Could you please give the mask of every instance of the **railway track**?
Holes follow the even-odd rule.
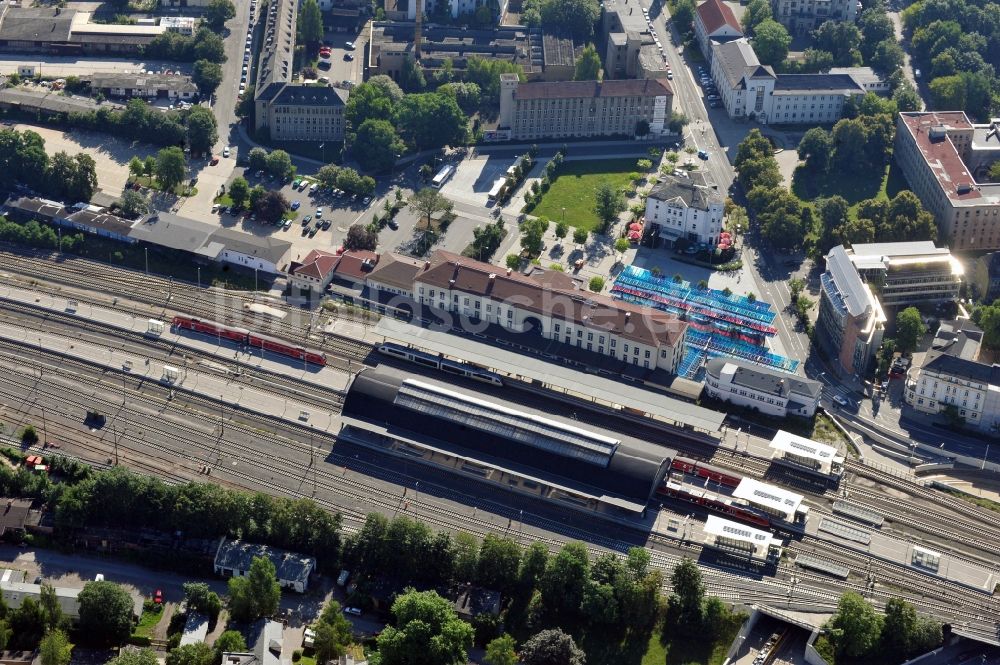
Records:
[[[346,395],[288,375],[268,371],[248,363],[230,359],[221,359],[218,354],[187,347],[178,347],[173,343],[139,333],[115,328],[64,313],[57,313],[17,303],[5,302],[0,307],[0,318],[6,318],[16,325],[25,325],[24,318],[31,322],[32,329],[76,340],[91,342],[99,346],[113,348],[108,336],[113,336],[114,348],[146,359],[177,363],[179,353],[186,364],[201,365],[208,371],[224,371],[228,378],[239,385],[258,388],[263,385],[275,386],[286,397],[292,397],[313,407],[338,412]],[[10,314],[16,311],[22,318]],[[160,353],[150,353],[153,349]]]

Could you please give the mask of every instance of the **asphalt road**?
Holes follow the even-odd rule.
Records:
[[[220,154],[224,146],[236,146],[238,141],[236,127],[238,120],[235,113],[235,108],[238,98],[246,39],[250,16],[250,2],[237,2],[236,17],[226,23],[224,39],[225,52],[227,59],[223,66],[223,81],[215,93],[213,100],[213,111],[217,120],[219,139],[216,145],[216,154]],[[255,80],[255,72],[249,71],[248,83]],[[257,8],[259,13],[264,4],[261,0]],[[260,47],[255,44],[254,48]]]

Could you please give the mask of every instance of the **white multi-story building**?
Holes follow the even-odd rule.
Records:
[[[865,281],[873,285],[882,307],[900,307],[918,304],[958,301],[964,270],[960,261],[946,248],[937,248],[932,241],[855,244],[846,251],[855,268]]]
[[[819,313],[815,327],[817,343],[831,357],[838,372],[859,377],[864,376],[870,362],[881,345],[886,321],[886,317],[880,304],[868,284],[861,278],[843,247],[838,245],[833,248],[826,257],[826,271],[821,275]]]
[[[822,392],[822,383],[733,358],[713,358],[706,363],[705,392],[711,398],[756,410],[765,414],[782,418],[792,415],[809,418],[815,414]]]
[[[721,0],[708,0],[697,7],[694,20],[695,35],[702,53],[707,60],[711,61],[712,53],[712,42],[720,43],[733,40],[744,36],[741,25],[730,7]]]
[[[580,290],[572,278],[561,273],[549,272],[541,279],[440,250],[413,273],[410,289],[413,299],[422,305],[475,321],[498,325],[511,331],[533,334],[647,369],[675,373],[683,354],[683,342],[687,324],[666,313],[614,300],[605,296]],[[404,295],[406,277],[411,270],[398,271],[384,257],[368,277],[367,286],[383,293]],[[391,277],[382,274],[384,264]],[[387,292],[382,289],[388,282],[392,283]]]
[[[882,95],[886,95],[891,94],[892,89],[887,79],[876,73],[871,67],[861,66],[855,67],[835,67],[830,69],[828,73],[846,75],[850,76],[855,83],[866,92],[871,92]]]
[[[761,65],[749,41],[745,37],[722,43],[712,43],[711,74],[716,84],[724,107],[731,118],[747,117],[763,124],[822,124],[833,123],[842,117],[845,102],[850,98],[863,96],[865,92],[849,74],[775,74],[770,66]]]
[[[650,192],[646,201],[645,218],[647,235],[652,225],[658,225],[660,238],[672,244],[677,240],[683,238],[695,243],[704,243],[713,247],[717,244],[722,227],[724,199],[716,189],[705,184],[704,178],[699,172],[693,172],[689,178],[668,176]]]
[[[941,323],[931,347],[920,367],[911,368],[907,375],[904,398],[908,405],[922,413],[937,414],[950,407],[954,408],[957,416],[965,420],[966,424],[981,431],[994,434],[1000,431],[1000,365],[980,362],[978,356],[984,333],[967,319]]]

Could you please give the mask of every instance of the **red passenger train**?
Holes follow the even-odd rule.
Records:
[[[326,355],[319,351],[309,349],[253,332],[243,328],[229,326],[219,323],[186,316],[175,316],[172,321],[172,326],[214,336],[241,344],[297,359],[320,366],[326,366]]]
[[[711,492],[670,480],[666,480],[657,490],[657,493],[676,499],[701,506],[710,511],[718,513],[739,521],[766,528],[772,526],[771,517],[765,512],[753,507],[738,499],[715,494]]]
[[[713,481],[727,487],[734,488],[738,486],[741,480],[741,476],[736,476],[700,462],[683,458],[674,458],[671,465],[673,471],[692,475]]]

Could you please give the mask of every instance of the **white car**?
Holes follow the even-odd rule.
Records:
[[[231,152],[230,147],[225,147],[223,151],[223,156],[227,158],[230,156]]]
[[[839,395],[834,395],[832,399],[838,405],[845,408],[849,406],[849,402],[843,397]]]
[[[349,41],[345,43],[345,48],[348,50],[354,50],[355,48],[355,44],[351,41]]]

